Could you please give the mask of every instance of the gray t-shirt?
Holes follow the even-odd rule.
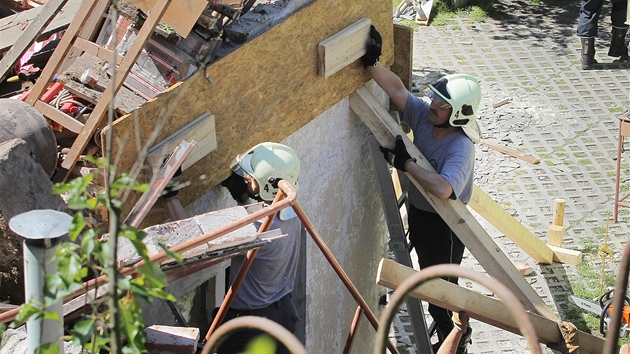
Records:
[[[231,307],[238,310],[250,310],[263,308],[268,306],[292,291],[294,286],[300,247],[301,223],[297,216],[284,221],[280,219],[280,213],[278,213],[268,230],[277,229],[288,236],[277,239],[260,247],[252,264],[233,300]],[[230,284],[232,284],[246,256],[242,255],[231,259]],[[260,227],[261,221],[255,223],[256,229]]]
[[[407,123],[414,133],[414,144],[433,167],[452,186],[455,196],[466,205],[469,201],[472,194],[475,153],[474,144],[461,129],[456,133],[442,139],[434,139],[433,134],[433,126],[428,120],[430,101],[426,98],[419,98],[409,93],[402,119]],[[409,201],[415,207],[425,211],[436,212],[415,186],[411,185],[409,191]]]

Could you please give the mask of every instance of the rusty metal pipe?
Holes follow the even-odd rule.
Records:
[[[301,342],[289,331],[281,325],[273,321],[263,317],[253,316],[244,316],[230,320],[218,328],[210,337],[207,344],[204,347],[201,353],[208,354],[217,349],[223,341],[233,333],[241,329],[255,329],[263,331],[270,335],[280,342],[293,354],[308,354]]]
[[[343,354],[347,354],[351,353],[354,342],[355,337],[358,332],[358,329],[363,313],[362,307],[358,306],[355,312],[353,319],[348,336],[343,352]]]
[[[258,251],[258,247],[247,252],[245,260],[241,266],[233,282],[229,288],[219,309],[217,314],[213,320],[209,329],[204,338],[208,340],[212,334],[223,321],[227,312],[233,301],[234,297],[252,264]],[[277,213],[277,212],[268,215],[259,228],[258,233],[267,232]],[[284,199],[284,192],[277,194],[271,205],[274,205]]]
[[[374,328],[378,331],[379,327],[378,321],[372,312],[369,307],[345,272],[341,267],[330,250],[328,248],[315,228],[297,201],[292,206],[294,210],[313,239],[335,271],[355,300],[362,309],[365,315]],[[398,353],[396,347],[388,340],[388,349],[393,353]]]
[[[522,305],[516,296],[512,294],[506,286],[494,279],[483,275],[479,273],[454,264],[441,264],[428,267],[416,273],[412,276],[406,279],[394,292],[390,300],[390,304],[382,314],[380,320],[382,325],[378,330],[378,334],[376,344],[373,353],[378,354],[384,353],[385,349],[383,344],[388,338],[389,327],[395,316],[398,309],[413,290],[428,280],[440,277],[452,276],[470,279],[479,283],[495,293],[505,304],[510,311],[519,328],[528,341],[532,353],[538,354],[542,353],[535,329]]]
[[[611,354],[618,353],[619,330],[620,330],[622,314],[627,290],[630,265],[630,242],[625,247],[616,280],[615,289],[613,295],[613,312],[610,317],[610,324],[605,339],[603,354]]]

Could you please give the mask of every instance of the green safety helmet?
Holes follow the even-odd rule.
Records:
[[[481,89],[477,79],[467,74],[452,74],[443,77],[436,82],[427,87],[436,93],[453,108],[449,121],[450,126],[461,127],[467,135],[474,143],[478,143],[480,139],[480,131],[477,120],[477,113],[481,100]]]
[[[253,147],[243,154],[238,155],[235,162],[232,167],[234,172],[244,177],[244,173],[248,174],[256,180],[259,186],[259,197],[265,201],[273,201],[278,191],[278,182],[281,180],[286,180],[297,190],[298,179],[300,171],[300,162],[298,157],[293,149],[283,144],[271,142],[264,142]]]

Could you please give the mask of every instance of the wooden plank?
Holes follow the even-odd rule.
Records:
[[[78,36],[75,41],[75,47],[80,49],[104,60],[108,62],[112,62],[114,56],[112,51],[107,49],[92,42],[90,42]],[[116,65],[120,65],[122,61],[123,57],[117,54],[116,59]]]
[[[113,85],[108,85],[101,97],[110,97],[112,93],[116,94],[121,87],[128,73],[140,54],[145,44],[153,33],[153,31],[171,0],[158,0],[138,33],[136,38],[133,42],[128,50],[115,75]],[[100,125],[108,109],[109,105],[108,100],[99,100],[86,122],[84,127],[78,135],[71,148],[61,165],[70,172],[78,160],[80,155],[86,147],[89,141]]]
[[[473,193],[468,205],[480,215],[483,217],[536,261],[543,264],[551,264],[553,261],[553,251],[541,240],[526,228],[522,224],[506,211],[481,189],[475,185],[473,187]]]
[[[182,37],[187,37],[190,31],[208,4],[208,0],[179,0],[175,1],[172,1],[168,6],[160,21],[170,26]],[[145,12],[152,10],[158,0],[125,0],[124,2],[139,8]]]
[[[442,200],[426,192],[417,181],[407,174],[410,179],[436,211],[458,236],[463,243],[488,273],[508,287],[519,299],[527,310],[533,311],[554,320],[558,319],[557,315],[551,309],[538,295],[501,250],[460,200]],[[384,108],[366,87],[362,87],[350,96],[350,107],[370,129],[382,146],[394,146],[395,136],[402,135],[411,157],[415,158],[420,166],[428,170],[434,170],[430,163],[426,160]]]
[[[582,252],[575,250],[571,250],[551,245],[547,246],[553,251],[554,255],[554,261],[557,262],[569,264],[574,265],[578,265],[581,261],[583,256]]]
[[[193,140],[197,142],[194,149],[183,163],[181,167],[183,171],[187,169],[212,151],[217,148],[217,142],[215,124],[215,118],[212,114],[205,112],[205,113],[150,149],[148,153],[147,160],[154,174],[160,167],[163,162],[165,156],[172,152],[175,147],[180,144],[182,140],[189,141]]]
[[[412,65],[413,61],[412,57],[413,53],[413,28],[394,24],[394,61],[390,69],[401,79],[408,91],[412,91]],[[395,104],[394,102],[390,100],[390,110],[394,110],[402,112]]]
[[[178,194],[183,204],[187,205],[217,185],[230,174],[229,166],[236,155],[263,141],[280,141],[302,127],[369,81],[370,77],[358,60],[327,79],[318,75],[317,57],[314,53],[319,43],[361,18],[370,18],[383,37],[383,53],[380,60],[383,65],[391,65],[393,28],[391,18],[391,5],[386,2],[365,3],[348,0],[316,0],[209,66],[206,70],[196,72],[187,79],[174,85],[155,98],[113,123],[113,157],[120,153],[116,171],[129,172],[144,164],[142,149],[152,137],[152,129],[160,119],[164,121],[161,130],[157,131],[156,142],[164,139],[205,112],[211,112],[216,118],[217,149],[189,168],[185,177],[191,183]],[[157,205],[146,219],[149,225],[165,220],[169,216]],[[331,13],[336,13],[336,18],[324,27],[320,21]],[[283,59],[274,65],[259,58],[271,56]],[[104,128],[102,136],[106,139],[105,134],[109,128]],[[133,195],[129,199],[131,204],[137,196]]]
[[[40,100],[35,103],[34,107],[43,115],[61,125],[65,128],[73,132],[78,134],[81,130],[83,128],[83,124],[77,120],[46,103]]]
[[[395,24],[394,27],[394,60],[391,69],[403,82],[408,91],[412,91],[412,75],[413,53],[413,29],[409,27]]]
[[[35,21],[42,14],[43,6],[39,6],[32,9],[20,12],[10,16],[0,19],[0,54],[4,53],[12,47],[19,39],[26,30],[31,22]],[[62,8],[56,15],[40,32],[39,38],[35,38],[36,41],[49,36],[54,33],[67,28],[74,18],[81,5],[82,0],[68,0]]]
[[[509,310],[501,301],[456,285],[441,279],[434,279],[424,283],[415,289],[410,295],[411,296],[454,311],[466,311],[470,317],[483,322],[516,334],[521,334]],[[397,289],[402,282],[414,275],[418,271],[384,258],[380,264],[377,276],[377,283],[391,289]],[[533,324],[540,342],[547,344],[560,342],[562,337],[556,321],[528,312],[529,319]],[[581,354],[590,353],[597,354],[602,352],[604,340],[584,332],[577,331]]]
[[[541,161],[534,157],[529,156],[522,154],[515,150],[498,144],[487,141],[482,139],[480,143],[489,147],[495,150],[525,161],[533,164],[537,164]]]
[[[33,43],[44,27],[50,23],[60,8],[66,4],[67,0],[50,0],[44,5],[40,15],[36,17],[33,21],[29,23],[27,27],[15,43],[4,56],[0,60],[0,82],[4,81],[7,72],[19,59],[23,54]]]
[[[83,28],[86,19],[93,10],[96,3],[89,1],[85,1],[82,6],[76,14],[76,20],[72,22],[58,44],[49,60],[47,64],[42,70],[40,77],[32,88],[30,93],[25,102],[33,106],[45,91],[49,83],[55,74],[59,73],[58,69],[60,68],[72,46],[72,44],[76,36]]]
[[[319,75],[327,78],[361,57],[365,54],[365,50],[366,44],[370,38],[370,29],[371,23],[370,19],[362,18],[334,35],[319,43],[318,47],[319,61]]]

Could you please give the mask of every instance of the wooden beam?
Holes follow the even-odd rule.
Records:
[[[371,23],[370,19],[363,18],[323,41],[319,43],[318,47],[319,61],[319,75],[325,78],[329,77],[356,60],[362,57],[365,53],[366,44],[370,38],[370,29]]]
[[[0,82],[4,81],[7,72],[19,59],[23,54],[32,44],[43,29],[46,26],[50,23],[58,11],[66,4],[67,0],[50,0],[44,5],[42,10],[38,16],[33,21],[29,23],[27,27],[16,42],[2,58],[0,61]]]
[[[369,81],[370,77],[359,61],[354,62],[327,79],[319,76],[316,49],[318,44],[361,18],[369,18],[383,36],[383,51],[380,62],[390,66],[393,55],[393,27],[391,17],[391,3],[383,2],[366,3],[349,0],[315,0],[203,70],[172,86],[159,95],[113,123],[112,156],[120,156],[116,163],[117,172],[131,172],[146,162],[141,149],[145,146],[151,146],[152,133],[157,119],[164,116],[164,125],[156,132],[155,141],[161,141],[205,112],[211,112],[216,118],[217,148],[188,169],[185,177],[190,185],[180,190],[178,195],[183,204],[187,205],[212,189],[230,174],[229,166],[236,155],[261,142],[268,141],[280,141],[304,126]],[[146,219],[147,225],[163,222],[168,216],[159,202]],[[322,27],[321,19],[326,17],[335,12],[335,20]],[[270,56],[283,59],[273,65],[259,58]],[[138,199],[138,194],[132,194],[124,207]],[[101,135],[106,143],[107,126]],[[251,85],[239,85],[238,82],[249,82]]]
[[[536,262],[544,264],[551,264],[553,261],[553,251],[543,242],[506,211],[488,195],[474,184],[472,197],[468,205],[480,215],[489,222],[524,251],[533,258]]]
[[[422,284],[409,295],[414,297],[453,311],[466,311],[470,317],[483,322],[516,334],[521,334],[510,312],[501,301],[456,285],[441,279],[433,279]],[[387,259],[382,259],[379,268],[377,276],[377,284],[396,290],[402,282],[414,275],[418,271]],[[529,319],[534,326],[540,343],[551,344],[558,343],[563,339],[556,321],[532,313],[528,313]],[[601,353],[605,339],[596,337],[582,331],[577,331],[581,354],[589,353],[596,354]]]
[[[39,6],[26,11],[22,11],[13,15],[0,19],[0,54],[4,53],[17,43],[27,29],[30,23],[38,19],[44,10],[44,6]],[[44,26],[35,40],[40,40],[54,33],[67,28],[74,18],[81,5],[82,0],[68,0],[61,10],[55,15],[50,23]]]
[[[64,113],[50,105],[39,100],[35,103],[34,107],[43,115],[61,125],[65,128],[77,134],[80,132],[84,125],[80,122],[74,118]]]
[[[92,42],[86,40],[80,37],[76,38],[74,45],[78,48],[82,50],[100,58],[110,63],[114,57],[113,52],[104,47],[98,45]],[[116,65],[120,65],[123,57],[117,54],[116,59]]]
[[[187,37],[190,31],[210,1],[204,0],[177,0],[171,2],[168,6],[160,21],[170,26],[183,38]],[[125,0],[129,4],[139,8],[145,12],[152,10],[158,0]]]
[[[540,163],[540,160],[536,158],[522,154],[516,150],[482,139],[480,143],[489,147],[495,150],[525,161],[534,164]]]
[[[216,149],[217,145],[215,122],[215,118],[212,114],[205,112],[205,113],[153,147],[149,150],[147,160],[151,167],[154,175],[162,164],[165,157],[178,145],[183,141],[196,141],[195,147],[183,163],[181,167],[182,171],[187,169],[192,165],[211,152]]]
[[[573,265],[577,265],[581,262],[583,254],[579,251],[575,250],[571,250],[551,245],[547,246],[553,251],[554,255],[554,261],[557,262],[569,264]]]
[[[516,268],[477,221],[464,204],[457,200],[442,200],[426,192],[417,181],[407,174],[409,178],[430,203],[436,211],[457,235],[464,244],[489,274],[500,281],[513,291],[527,310],[533,311],[553,320],[558,320],[557,316],[520,274]],[[394,146],[395,136],[402,135],[411,157],[415,158],[420,166],[428,170],[434,170],[430,164],[402,131],[386,110],[366,87],[362,87],[350,96],[350,107],[369,128],[382,146]]]
[[[130,47],[122,61],[113,79],[113,84],[107,86],[101,97],[109,97],[113,94],[115,95],[121,87],[127,75],[139,56],[144,46],[152,34],[154,29],[171,0],[156,0],[156,3]],[[69,152],[61,165],[70,172],[78,160],[80,155],[86,147],[89,141],[100,126],[109,106],[109,101],[101,99],[96,105],[86,122],[84,127],[75,140]]]

